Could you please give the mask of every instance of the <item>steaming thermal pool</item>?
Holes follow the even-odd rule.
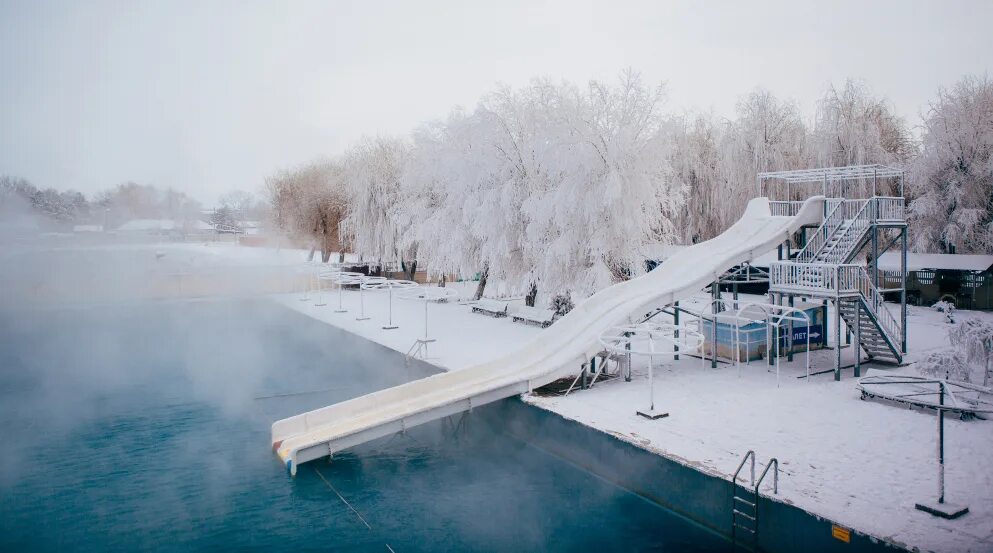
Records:
[[[140,302],[76,308],[0,308],[0,418],[4,445],[0,464],[0,550],[157,550],[224,549],[389,551],[498,550],[682,551],[711,550],[722,545],[717,537],[659,507],[506,434],[479,412],[433,423],[336,457],[333,463],[315,462],[303,466],[294,480],[269,449],[269,427],[273,420],[427,375],[431,370],[421,363],[406,367],[401,355],[265,301]]]

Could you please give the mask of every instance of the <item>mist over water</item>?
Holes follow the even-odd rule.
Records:
[[[401,355],[263,300],[134,301],[33,304],[0,300],[0,425],[4,436],[0,464],[0,550],[86,551],[267,549],[271,550],[396,551],[645,550],[713,550],[716,538],[629,493],[501,432],[480,410],[376,441],[326,461],[305,464],[293,479],[270,449],[269,428],[274,420],[431,374],[431,368],[421,363],[405,364]],[[38,267],[18,266],[18,274],[53,274],[49,256],[35,256]],[[84,255],[93,271],[100,272],[99,254]],[[129,258],[134,267],[153,262],[138,255]]]

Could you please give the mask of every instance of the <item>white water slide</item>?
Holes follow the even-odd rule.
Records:
[[[281,420],[272,425],[272,447],[294,475],[300,463],[328,456],[359,444],[488,403],[526,392],[571,374],[603,348],[598,339],[603,331],[657,307],[666,306],[695,294],[728,270],[767,252],[783,242],[803,225],[819,224],[822,218],[823,197],[807,199],[793,217],[772,215],[767,197],[750,200],[742,218],[719,236],[679,251],[654,270],[637,278],[614,285],[591,296],[519,349],[496,359],[457,371],[442,373]]]

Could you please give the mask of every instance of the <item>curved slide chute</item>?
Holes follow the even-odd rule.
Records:
[[[644,313],[654,307],[666,306],[692,295],[733,267],[754,259],[779,245],[804,225],[819,224],[823,213],[823,196],[807,199],[794,217],[772,216],[768,198],[757,198],[750,201],[742,217],[726,231],[713,239],[685,248],[645,275],[612,286],[593,295],[519,349],[496,359],[457,371],[442,373],[281,420],[272,425],[272,446],[293,475],[300,463],[324,457],[359,444],[478,406],[532,390],[571,373],[603,348],[598,339],[603,330],[629,321],[630,315]]]

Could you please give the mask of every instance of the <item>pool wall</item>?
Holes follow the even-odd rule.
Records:
[[[654,453],[560,415],[514,398],[476,409],[474,414],[525,442],[542,449],[686,518],[730,540],[732,491],[729,479],[707,473],[705,469],[688,460],[675,460]],[[893,552],[905,549],[832,522],[793,505],[761,495],[758,504],[759,550],[776,553],[801,551],[822,552],[882,551]],[[788,486],[790,482],[781,480],[780,486]],[[742,541],[747,544],[751,538]]]

